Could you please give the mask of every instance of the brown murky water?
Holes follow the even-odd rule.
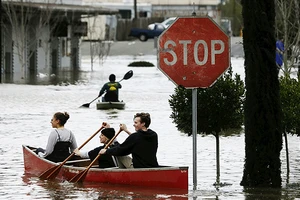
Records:
[[[0,84],[0,137],[1,141],[0,152],[0,199],[229,199],[245,199],[249,200],[260,199],[300,199],[299,186],[300,182],[299,149],[299,138],[289,135],[290,163],[290,175],[287,181],[285,157],[285,150],[282,151],[282,168],[283,188],[274,190],[258,189],[245,189],[239,185],[242,176],[244,161],[244,133],[237,135],[220,138],[221,168],[220,180],[223,186],[217,187],[213,186],[216,181],[215,140],[214,136],[197,137],[197,176],[197,190],[193,192],[192,138],[178,131],[170,118],[171,110],[168,104],[168,98],[173,92],[175,87],[156,67],[142,68],[130,68],[126,66],[135,59],[148,61],[156,63],[156,56],[141,57],[137,58],[123,56],[119,57],[109,57],[102,67],[97,67],[95,72],[86,74],[88,79],[75,85],[57,86],[50,85],[42,86],[6,84]],[[26,144],[33,146],[45,147],[48,136],[51,130],[50,121],[53,113],[59,111],[66,111],[70,113],[70,118],[66,125],[76,136],[79,145],[92,135],[100,126],[103,121],[109,122],[113,127],[117,128],[119,123],[125,123],[131,128],[133,115],[137,112],[149,112],[152,117],[152,123],[150,127],[158,133],[159,139],[158,160],[161,165],[189,166],[189,190],[185,195],[173,190],[162,190],[106,184],[96,185],[89,184],[77,185],[67,182],[45,181],[24,174],[23,157],[21,145]],[[125,73],[132,69],[135,75],[130,79],[122,81],[123,88],[120,92],[120,98],[126,102],[126,110],[116,110],[100,111],[95,109],[95,103],[90,104],[90,108],[80,108],[81,104],[88,103],[96,97],[103,83],[106,82],[110,73],[115,73],[118,79],[122,78]],[[243,61],[233,60],[234,72],[243,72]],[[96,137],[82,149],[89,150],[100,144]],[[118,140],[122,142],[127,134],[120,134]],[[83,62],[83,67],[89,69],[89,64]]]

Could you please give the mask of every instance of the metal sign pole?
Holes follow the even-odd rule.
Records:
[[[197,90],[198,89],[194,88],[192,90],[192,125],[193,143],[193,190],[195,191],[197,188]],[[196,17],[195,7],[195,3],[193,3],[193,11],[192,16]]]
[[[192,126],[193,144],[193,190],[196,190],[197,188],[197,88],[193,88],[192,91]]]

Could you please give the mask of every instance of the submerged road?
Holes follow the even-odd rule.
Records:
[[[138,41],[140,40],[126,41],[122,41],[112,42],[110,47],[109,56],[126,55],[156,55],[157,51],[155,47],[155,40],[153,39],[149,39],[148,41],[144,42]],[[231,37],[231,57],[244,57],[244,54],[242,42],[242,37]],[[86,56],[91,55],[90,50],[90,44],[89,42],[85,42],[81,44],[81,52],[83,56]]]

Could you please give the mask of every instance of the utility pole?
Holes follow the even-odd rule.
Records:
[[[236,34],[236,29],[237,31],[236,26],[236,0],[233,0],[233,25],[232,23],[233,31],[232,29],[233,35],[238,35],[240,34]]]
[[[137,18],[137,0],[134,0],[134,20],[138,19]]]

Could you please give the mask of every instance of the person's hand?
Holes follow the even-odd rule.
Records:
[[[124,131],[128,134],[129,134],[130,136],[131,132],[129,132],[126,125],[124,124],[120,124],[120,129]]]
[[[102,125],[104,128],[110,128],[110,124],[106,123],[108,122],[103,122]]]
[[[114,139],[112,144],[115,144],[113,143],[118,142],[117,138]]]
[[[128,131],[127,128],[128,127],[124,124],[120,124],[120,129],[126,132]]]
[[[38,154],[39,157],[44,157],[44,153],[40,152]]]
[[[99,154],[105,154],[106,153],[106,149],[101,149],[99,152]]]
[[[77,147],[74,151],[75,155],[80,156],[81,158],[81,153]]]

